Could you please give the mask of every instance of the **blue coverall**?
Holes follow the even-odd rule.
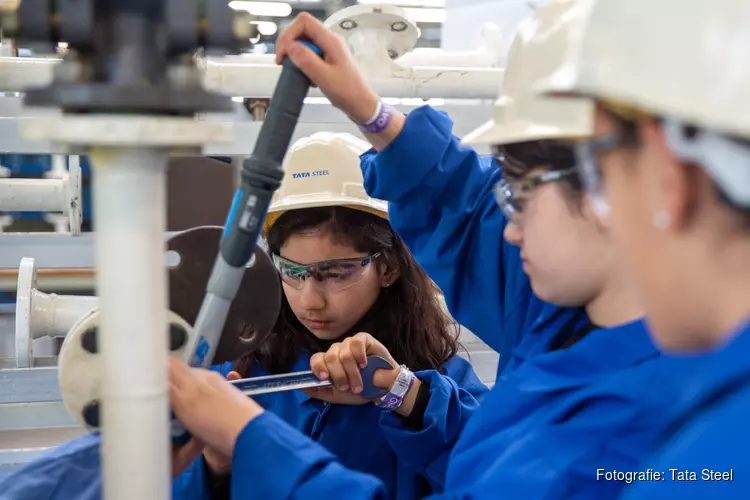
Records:
[[[412,454],[412,441],[402,439],[400,429],[406,427],[400,418],[371,404],[350,406],[334,405],[310,398],[301,391],[291,391],[283,393],[254,396],[255,400],[293,427],[321,444],[349,469],[365,472],[378,477],[393,498],[415,500],[432,491],[441,491],[443,486],[442,468],[436,472],[432,466],[428,448],[416,455]],[[457,435],[442,432],[445,427],[461,428],[478,407],[487,389],[478,379],[470,364],[456,355],[442,366],[436,387],[443,393],[426,412],[424,429],[415,433],[420,441],[440,450],[453,447]],[[185,500],[209,498],[202,459],[198,459],[174,484],[174,498]],[[301,356],[292,371],[310,370],[309,355]],[[256,368],[251,375],[262,376],[270,373]],[[444,421],[438,426],[433,422],[437,417]],[[224,375],[229,370],[225,366]]]
[[[750,498],[750,360],[750,321],[741,327],[729,343],[718,351],[702,355],[696,360],[688,360],[696,369],[687,372],[683,381],[682,400],[679,406],[684,408],[671,429],[671,437],[652,459],[646,461],[639,471],[651,469],[660,473],[660,480],[638,480],[626,491],[625,500],[702,500],[706,499],[743,500]]]
[[[447,427],[444,434],[461,433],[454,448],[431,449],[433,468],[446,471],[445,491],[434,498],[534,499],[539,498],[615,498],[625,483],[597,481],[597,468],[632,469],[657,445],[673,412],[679,379],[652,344],[642,321],[595,330],[567,349],[549,349],[589,322],[583,310],[559,308],[536,299],[522,270],[519,249],[503,241],[504,220],[492,190],[501,173],[492,160],[479,158],[474,151],[459,146],[448,117],[426,106],[409,114],[402,134],[380,153],[368,152],[362,160],[366,188],[371,196],[388,200],[390,220],[422,266],[444,291],[448,306],[456,319],[501,353],[498,382],[464,429]],[[315,500],[343,494],[347,499],[388,498],[388,492],[375,477],[346,469],[331,453],[292,430],[274,415],[267,413],[250,422],[238,438],[233,458],[232,498],[296,499]],[[400,439],[413,439],[413,456],[423,453],[417,433],[402,427]],[[438,387],[435,372],[417,374],[432,387]]]

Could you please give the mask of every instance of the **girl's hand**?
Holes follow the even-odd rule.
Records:
[[[346,43],[343,38],[327,29],[320,21],[307,13],[302,13],[279,35],[276,44],[276,63],[281,64],[287,55],[310,79],[323,92],[333,105],[341,110],[357,123],[366,123],[372,118],[377,109],[379,98],[367,83],[358,68]],[[322,50],[324,58],[319,57],[311,50],[296,40],[308,39]]]
[[[202,369],[192,369],[177,358],[170,358],[169,370],[170,384],[170,400],[173,410],[178,418],[196,438],[223,455],[231,458],[237,437],[248,423],[263,412],[263,408],[226,381],[219,373]]]
[[[232,461],[231,455],[228,456],[213,448],[208,447],[203,450],[204,458],[208,466],[216,473],[222,473],[227,472],[231,469]],[[238,380],[242,378],[236,371],[230,371],[226,377],[228,381]]]
[[[333,387],[316,388],[304,391],[311,397],[339,404],[356,405],[372,402],[359,395],[363,388],[363,382],[359,370],[367,365],[367,355],[376,355],[385,358],[394,368],[390,370],[380,369],[375,371],[372,382],[377,388],[390,389],[394,384],[399,374],[400,368],[387,349],[377,340],[368,333],[360,333],[339,343],[333,344],[326,353],[317,353],[311,357],[311,369],[318,378],[322,380],[331,379]]]

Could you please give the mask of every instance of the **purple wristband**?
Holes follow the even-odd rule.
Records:
[[[387,394],[383,396],[380,402],[374,403],[379,407],[391,411],[395,410],[401,406],[406,395],[413,386],[416,376],[410,371],[403,366],[402,367],[399,376],[391,389]],[[408,376],[408,383],[406,379]]]
[[[361,124],[360,128],[366,132],[372,134],[377,134],[383,132],[388,127],[392,120],[393,114],[393,109],[382,101],[379,101],[375,117],[365,124]]]

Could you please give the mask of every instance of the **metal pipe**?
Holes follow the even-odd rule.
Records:
[[[99,306],[99,297],[83,296],[70,296],[44,293],[36,289],[31,289],[31,296],[30,332],[33,340],[47,336],[54,337],[62,337],[85,315]]]
[[[94,290],[95,282],[94,274],[91,272],[84,274],[50,274],[42,275],[38,274],[37,279],[38,286],[42,289],[52,289],[61,292],[73,292]],[[0,272],[0,291],[7,292],[13,292],[16,288],[16,278],[14,274]],[[47,233],[51,235],[56,233]]]
[[[415,66],[399,65],[404,69],[398,73],[375,77],[368,76],[367,80],[378,94],[384,97],[418,98],[483,99],[495,99],[505,71],[498,68],[479,67]],[[263,98],[271,97],[282,68],[274,64],[250,64],[244,56],[226,56],[206,59],[204,71],[204,84],[210,90],[236,96]],[[0,58],[0,91],[19,91],[28,86],[38,86],[50,83],[56,59]],[[319,89],[311,89],[310,96],[323,96]]]
[[[52,212],[61,212],[67,215],[69,208],[66,198],[68,182],[67,178],[53,179],[0,179],[0,211],[29,211]]]
[[[484,49],[476,51],[446,51],[442,49],[434,48],[418,48],[410,52],[395,60],[399,64],[412,67],[425,66],[459,67],[478,68],[489,68],[498,67],[498,56]]]
[[[475,51],[447,51],[437,48],[417,48],[395,60],[399,64],[410,67],[423,66],[485,68],[497,67],[498,56],[487,50],[483,49]],[[275,64],[275,54],[252,54],[243,54],[239,57],[247,64],[271,65]]]
[[[101,313],[100,344],[103,371],[102,392],[103,438],[101,455],[103,464],[103,497],[109,500],[160,499],[170,497],[170,441],[167,387],[167,271],[164,265],[164,234],[166,223],[166,179],[167,149],[143,148],[92,148],[90,157],[94,168],[94,207],[96,230],[97,284]]]
[[[458,99],[495,99],[505,71],[497,68],[465,68],[427,67],[409,67],[400,73],[383,76],[367,75],[367,81],[379,95],[384,97],[417,98],[428,99],[435,98]],[[236,96],[257,97],[271,97],[282,68],[275,65],[247,64],[239,57],[227,57],[207,60],[204,77],[204,84],[211,90]],[[324,95],[317,89],[311,89],[309,96],[320,97]]]
[[[67,163],[67,157],[64,155],[52,155],[51,167],[49,171],[45,173],[45,178],[61,178],[68,174]]]
[[[53,75],[54,68],[60,61],[60,59],[54,58],[32,58],[10,57],[0,57],[0,92],[4,91],[9,92],[20,92],[27,88],[45,86],[51,83]]]

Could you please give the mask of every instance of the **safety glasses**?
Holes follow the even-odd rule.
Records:
[[[345,259],[339,259],[323,261],[310,264],[298,264],[273,253],[272,260],[281,277],[283,283],[297,290],[302,290],[308,280],[318,289],[326,293],[333,293],[342,291],[351,287],[362,281],[364,272],[371,263],[382,254],[376,253],[369,256]]]
[[[573,175],[577,173],[576,167],[572,167],[568,169],[552,171],[532,176],[516,181],[509,181],[503,179],[496,183],[494,189],[496,201],[502,210],[507,219],[517,224],[521,224],[521,216],[526,202],[530,197],[534,189],[546,183],[556,182]]]
[[[575,141],[574,147],[576,156],[576,162],[581,181],[596,213],[602,217],[608,217],[610,213],[610,206],[604,191],[603,173],[598,161],[600,155],[608,153],[620,147],[634,146],[633,138],[628,140],[621,132],[614,132],[602,136]],[[615,101],[606,100],[599,103],[600,107],[617,119],[633,127],[652,119],[652,115],[633,106]]]
[[[598,156],[611,151],[623,145],[624,142],[620,134],[613,133],[602,136],[579,141],[575,143],[574,147],[576,156],[578,173],[595,212],[601,217],[609,217],[610,207],[604,191],[603,174],[598,162]]]

